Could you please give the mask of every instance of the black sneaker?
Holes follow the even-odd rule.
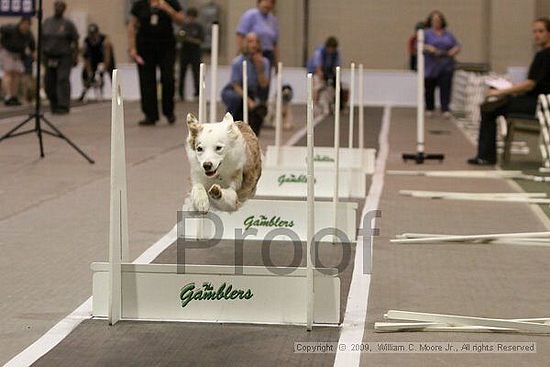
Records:
[[[157,121],[156,120],[148,119],[150,118],[146,118],[142,120],[137,123],[141,126],[151,126],[155,125]]]
[[[496,164],[496,161],[492,161],[483,159],[476,157],[470,159],[469,160],[468,158],[467,163],[471,165],[486,166],[491,166]]]
[[[7,106],[21,106],[21,102],[19,101],[17,97],[12,97],[10,98],[5,100],[4,103]]]
[[[65,115],[69,113],[69,109],[67,108],[61,107],[57,107],[52,109],[52,114],[59,115]]]
[[[175,115],[171,115],[166,117],[169,124],[173,125],[176,121],[176,117]]]

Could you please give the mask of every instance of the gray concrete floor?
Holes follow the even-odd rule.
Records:
[[[74,108],[67,116],[48,116],[52,122],[85,151],[95,159],[96,165],[90,165],[63,141],[45,136],[45,159],[39,159],[38,140],[34,134],[3,141],[0,145],[0,246],[2,253],[0,261],[0,364],[4,363],[32,343],[89,297],[91,293],[91,274],[89,268],[90,262],[106,260],[107,255],[109,212],[110,122],[110,103],[103,103]],[[178,122],[173,127],[162,121],[154,127],[140,127],[135,123],[142,117],[138,103],[126,103],[125,116],[128,176],[129,225],[132,260],[172,228],[176,220],[176,212],[181,206],[188,189],[188,166],[183,143],[187,133],[185,117],[188,112],[197,113],[197,104],[179,103],[177,107]],[[305,108],[295,106],[296,130],[283,132],[285,140],[304,124]],[[0,134],[6,132],[25,116],[14,116],[0,121]],[[262,145],[272,144],[274,140],[274,129],[264,129],[261,138]],[[223,116],[222,106],[218,106],[218,115]]]
[[[509,334],[405,333],[379,334],[373,332],[373,322],[382,320],[382,314],[388,309],[465,314],[493,317],[547,317],[550,301],[548,288],[550,253],[546,248],[474,245],[403,246],[390,244],[389,239],[402,232],[470,233],[544,230],[544,226],[526,204],[437,201],[400,197],[396,192],[401,189],[472,191],[514,191],[506,181],[434,179],[387,176],[380,206],[383,212],[380,237],[375,240],[374,267],[364,341],[536,341],[538,353],[533,355],[362,354],[361,366],[546,366],[550,356],[550,338]],[[47,139],[47,159],[38,161],[35,137],[25,137],[0,144],[0,169],[7,174],[0,176],[0,245],[4,255],[0,260],[0,290],[3,296],[0,306],[0,363],[5,361],[28,345],[89,297],[91,289],[89,262],[107,258],[109,139],[109,105],[82,107],[81,112],[55,120],[58,126],[98,160],[97,166],[90,166],[62,142]],[[124,323],[110,329],[105,322],[90,320],[81,325],[56,348],[37,362],[39,366],[218,365],[333,365],[334,355],[304,355],[298,358],[292,351],[293,341],[337,340],[337,329],[318,328],[309,334],[298,328],[228,325]],[[133,259],[171,228],[186,191],[188,169],[182,144],[186,133],[182,117],[193,105],[178,105],[179,122],[174,128],[163,123],[153,128],[140,128],[134,125],[140,115],[137,105],[127,105],[127,135],[131,255]],[[401,162],[401,152],[414,150],[414,110],[394,108],[392,112],[388,169],[469,169],[464,162],[475,151],[451,122],[438,119],[428,121],[427,151],[447,153],[444,164],[430,162],[422,167]],[[274,131],[264,130],[261,139],[264,145],[273,142]],[[298,123],[305,110],[298,108],[295,116]],[[0,121],[0,133],[9,127]]]

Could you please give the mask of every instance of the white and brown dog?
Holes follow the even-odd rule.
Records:
[[[257,137],[247,123],[241,121],[235,122],[228,112],[220,123],[201,124],[194,115],[188,114],[187,119],[189,134],[187,140],[187,153],[191,168],[191,174],[192,188],[184,206],[184,210],[193,210],[201,212],[207,212],[212,208],[222,211],[235,211],[247,200],[253,197],[256,190],[256,186],[261,174],[261,151]]]

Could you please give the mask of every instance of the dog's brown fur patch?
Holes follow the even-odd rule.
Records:
[[[196,148],[196,140],[200,132],[202,131],[203,127],[201,124],[195,123],[191,123],[189,125],[188,123],[189,130],[188,140],[189,147],[193,150],[197,149]]]
[[[247,160],[243,169],[243,174],[241,187],[237,191],[237,195],[241,203],[251,198],[255,195],[256,187],[258,181],[261,175],[262,164],[261,157],[261,151],[258,139],[248,124],[241,121],[237,121],[236,124],[245,141],[246,145]]]

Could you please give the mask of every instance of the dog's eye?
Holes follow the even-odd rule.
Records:
[[[216,151],[218,152],[222,151],[223,147],[224,146],[216,146]]]
[[[203,150],[202,146],[199,146],[195,149],[199,152],[202,152]]]

